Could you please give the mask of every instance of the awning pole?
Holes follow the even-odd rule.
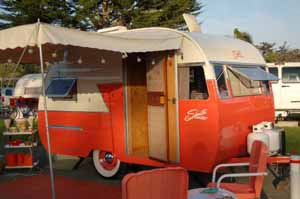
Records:
[[[55,185],[54,178],[53,168],[52,164],[51,151],[51,145],[49,129],[48,114],[46,96],[45,87],[45,83],[44,66],[42,49],[42,45],[40,43],[39,47],[40,63],[40,68],[42,76],[42,92],[44,104],[44,108],[45,122],[46,131],[48,150],[48,157],[49,163],[50,175],[51,185],[52,199],[56,199]]]

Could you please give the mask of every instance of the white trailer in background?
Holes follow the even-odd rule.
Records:
[[[274,96],[275,110],[275,116],[278,118],[287,118],[291,114],[296,113],[300,113],[300,62],[286,62],[288,63],[278,64],[271,63],[267,64],[269,72],[279,77],[279,81],[272,81],[272,87]]]
[[[42,79],[42,75],[40,74],[27,74],[20,78],[17,83],[15,88],[14,97],[31,98],[33,98],[38,99],[41,94]]]

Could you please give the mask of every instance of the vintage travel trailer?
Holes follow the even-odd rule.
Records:
[[[288,63],[277,64],[273,63],[267,64],[268,67],[268,71],[280,79],[277,81],[272,81],[272,89],[274,94],[275,110],[275,114],[278,119],[283,119],[294,113],[300,113],[300,63],[294,62],[286,62]]]
[[[20,78],[17,82],[15,88],[13,97],[10,100],[10,106],[13,107],[17,107],[17,108],[19,112],[18,117],[22,117],[28,115],[30,112],[30,115],[35,115],[37,114],[38,106],[38,101],[41,94],[42,84],[42,75],[40,74],[27,74]],[[24,113],[21,114],[20,111]]]
[[[252,126],[264,121],[274,122],[274,108],[272,91],[269,81],[278,79],[265,71],[266,64],[262,56],[254,46],[243,41],[227,37],[209,35],[198,32],[185,32],[164,28],[144,28],[146,29],[125,30],[98,34],[113,38],[133,38],[139,42],[136,48],[145,48],[138,52],[124,53],[88,48],[76,48],[69,46],[64,48],[64,60],[53,64],[46,77],[46,95],[52,151],[57,154],[64,154],[82,157],[86,157],[92,154],[95,167],[102,176],[111,177],[117,173],[122,162],[155,166],[159,167],[179,165],[189,170],[210,173],[216,164],[225,162],[235,157],[247,156],[247,136],[252,130]],[[180,38],[178,49],[163,50],[154,52],[150,50],[158,44],[147,44],[147,50],[143,43],[147,38],[152,40],[162,37],[161,44],[167,48],[171,38],[176,39]],[[39,133],[43,144],[47,148],[44,111],[44,101],[42,96],[39,101]]]

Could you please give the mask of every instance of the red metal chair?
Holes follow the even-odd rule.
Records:
[[[126,175],[122,181],[122,199],[187,199],[188,187],[188,174],[183,168],[175,167],[173,168],[167,168],[157,169],[130,174]]]
[[[260,196],[262,189],[264,177],[267,175],[266,170],[268,151],[267,146],[263,142],[259,141],[255,141],[252,146],[252,148],[249,163],[244,163],[222,164],[218,165],[214,168],[212,180],[212,183],[208,184],[208,187],[215,187],[222,188],[231,192],[235,194],[238,199],[247,199],[260,198]],[[237,167],[239,166],[249,166],[249,173],[243,173],[225,174],[220,177],[216,183],[216,173],[219,168],[224,167]],[[228,178],[231,177],[249,177],[249,184],[231,183],[220,183],[224,178]]]

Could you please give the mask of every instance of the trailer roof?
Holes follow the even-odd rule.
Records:
[[[263,57],[257,48],[253,45],[241,40],[229,37],[224,36],[220,36],[205,34],[194,32],[187,34],[192,37],[203,51],[208,61],[213,62],[217,62],[240,63],[257,65],[266,65],[265,61]]]
[[[129,30],[124,30],[115,32],[103,33],[106,35],[116,35],[123,38],[138,39],[149,38],[153,39],[168,38],[175,38],[182,34],[183,38],[180,40],[188,40],[195,44],[197,50],[202,52],[204,59],[207,59],[203,61],[216,62],[241,63],[253,65],[264,65],[266,64],[264,59],[257,48],[253,45],[241,40],[229,37],[223,36],[206,34],[198,32],[185,32],[167,28],[154,27],[150,28],[145,28]],[[191,48],[186,50],[192,50]]]

